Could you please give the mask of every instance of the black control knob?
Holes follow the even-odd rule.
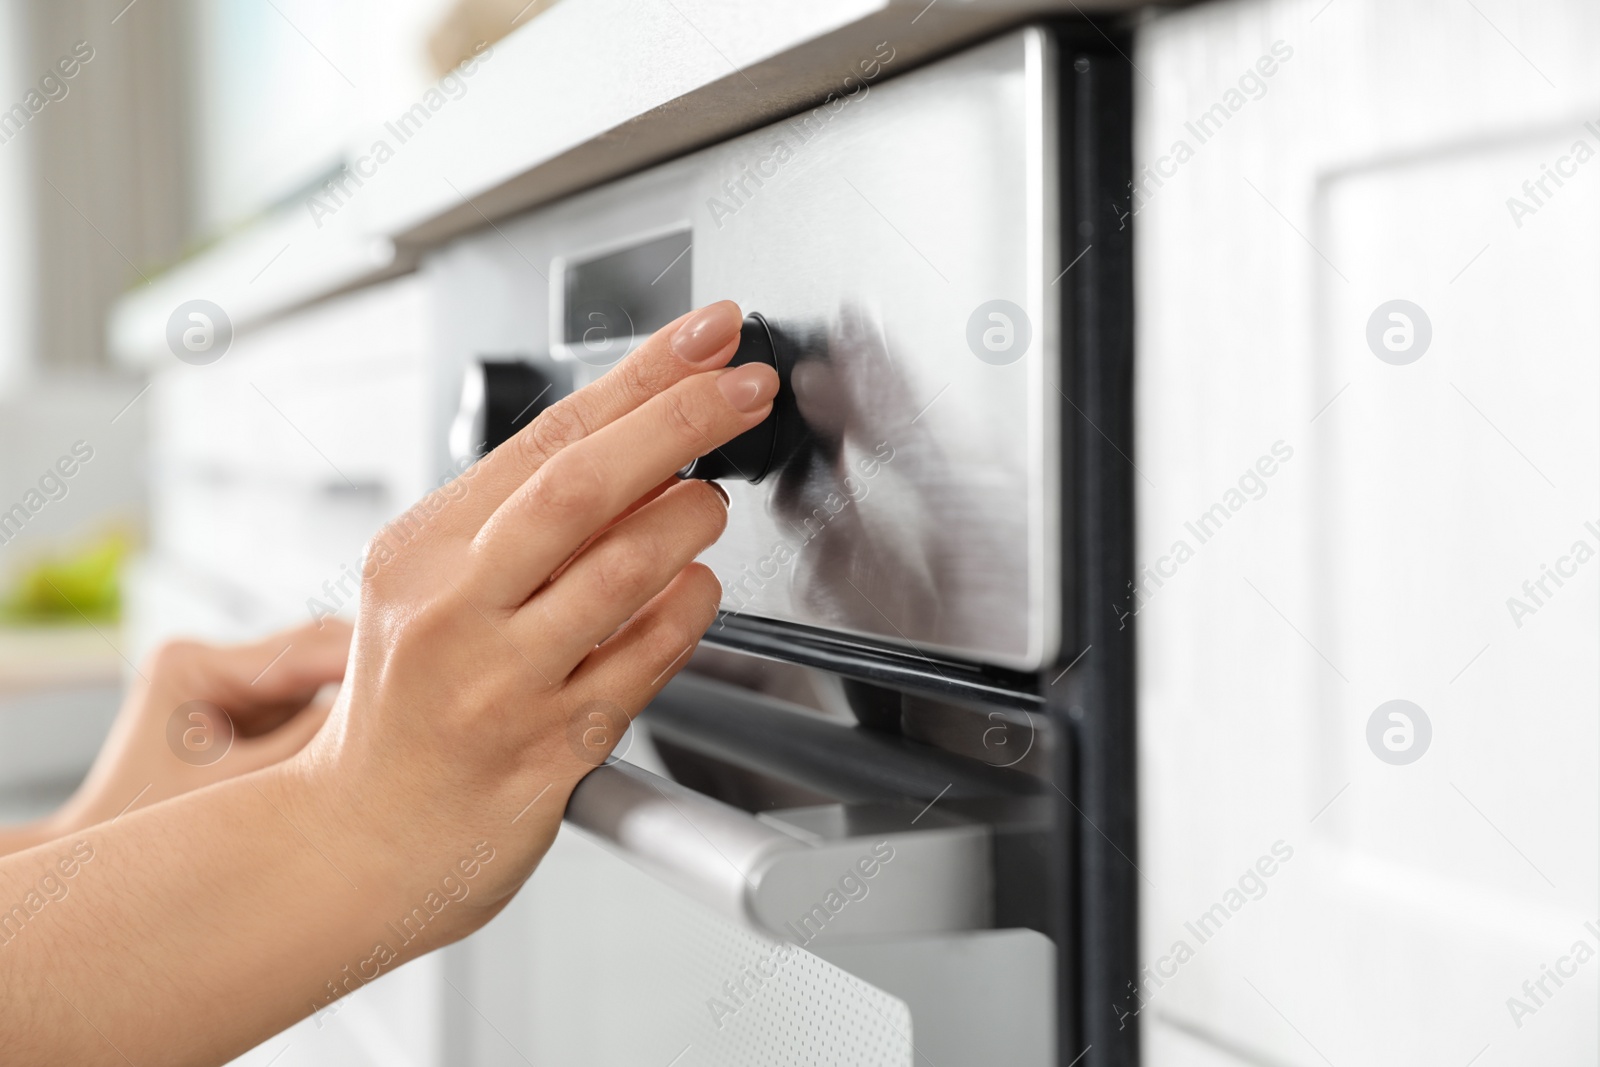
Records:
[[[698,459],[683,472],[684,476],[702,479],[723,479],[736,478],[757,484],[774,468],[780,433],[780,413],[784,407],[788,385],[784,367],[780,364],[777,344],[767,321],[759,314],[751,314],[744,320],[739,347],[727,366],[734,367],[755,362],[766,363],[780,374],[780,391],[771,413],[762,423]]]
[[[453,457],[460,462],[486,454],[511,437],[569,391],[558,381],[559,373],[553,365],[541,366],[516,357],[484,357],[469,361],[464,380],[460,408],[451,429],[449,445]]]

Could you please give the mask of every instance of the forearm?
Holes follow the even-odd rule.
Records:
[[[56,839],[66,832],[66,828],[59,825],[55,819],[49,818],[26,823],[22,823],[0,826],[0,858],[27,850]]]
[[[52,842],[77,832],[96,822],[104,821],[112,817],[115,811],[105,813],[98,818],[82,801],[82,788],[50,815],[28,822],[0,826],[0,859]]]
[[[226,1061],[328,1003],[330,980],[342,994],[341,977],[370,957],[388,919],[401,912],[393,891],[355,844],[294,797],[286,773],[274,768],[179,797],[0,860],[0,1040],[11,1064],[120,1063],[213,1064]],[[404,959],[435,946],[438,934],[400,947]]]

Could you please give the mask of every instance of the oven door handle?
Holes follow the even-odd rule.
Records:
[[[625,762],[614,761],[590,773],[576,788],[566,809],[566,822],[590,834],[646,872],[748,928],[801,944],[846,942],[858,938],[988,929],[993,921],[992,828],[978,821],[915,819],[882,807],[835,805],[755,816]]]

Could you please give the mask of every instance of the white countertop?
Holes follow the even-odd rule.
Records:
[[[0,699],[43,690],[115,687],[120,686],[127,667],[115,643],[121,639],[118,624],[102,622],[91,625],[68,625],[0,628]]]
[[[352,139],[352,164],[383,140],[394,156],[365,166],[371,175],[339,202],[323,198],[332,213],[296,201],[123,297],[109,323],[110,349],[123,364],[148,367],[169,357],[164,336],[169,315],[184,301],[203,297],[223,307],[238,330],[320,298],[413,268],[419,251],[449,237],[795,112],[839,89],[857,62],[885,40],[897,51],[896,71],[1031,17],[1135,8],[1138,0],[821,0],[754,5],[736,0],[564,0],[496,44],[454,96],[402,143],[382,121]]]

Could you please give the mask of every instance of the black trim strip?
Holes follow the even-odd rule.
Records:
[[[1064,277],[1062,407],[1064,621],[1073,635],[1063,658],[1088,650],[1081,662],[1050,687],[1047,715],[1076,742],[1058,749],[1057,778],[1073,784],[1074,804],[1060,804],[1056,848],[1071,936],[1058,944],[1061,994],[1059,1063],[1090,1067],[1137,1067],[1141,1060],[1140,1026],[1124,1017],[1138,1002],[1129,1000],[1129,982],[1137,983],[1140,882],[1137,839],[1135,648],[1132,619],[1119,619],[1115,607],[1125,601],[1134,548],[1133,246],[1128,197],[1132,175],[1132,39],[1124,25],[1058,24],[1061,179],[1061,254],[1064,261],[1085,253],[1084,263]]]
[[[1029,711],[1039,711],[1045,704],[1036,675],[970,664],[879,647],[810,627],[722,612],[703,639],[707,643],[768,658],[816,668],[847,677],[904,691],[949,699],[969,700],[1000,708]]]

